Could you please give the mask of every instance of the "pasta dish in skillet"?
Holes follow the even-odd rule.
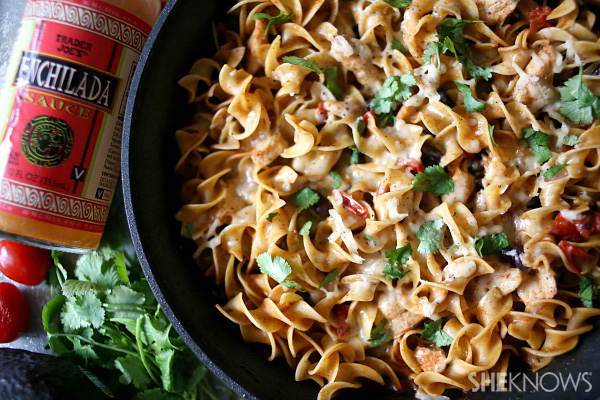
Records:
[[[213,27],[218,52],[212,57],[198,60],[180,81],[196,109],[191,124],[175,133],[182,156],[175,170],[185,179],[181,194],[184,204],[175,217],[182,223],[182,235],[198,244],[194,258],[222,288],[227,300],[216,307],[240,328],[244,341],[270,345],[270,359],[283,356],[299,380],[312,379],[322,386],[318,398],[325,400],[372,381],[399,391],[417,387],[420,394],[438,396],[451,387],[467,391],[494,373],[506,372],[510,358],[522,358],[535,372],[572,349],[600,311],[593,306],[598,294],[600,239],[600,47],[593,10],[572,0],[543,4],[528,0],[242,0],[229,11],[239,19],[239,32]]]

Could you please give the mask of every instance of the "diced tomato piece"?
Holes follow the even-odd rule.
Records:
[[[338,190],[342,197],[342,206],[349,211],[358,216],[364,218],[368,218],[369,214],[368,209],[362,204],[355,199],[351,195],[346,192],[342,190],[334,189]]]
[[[581,265],[585,259],[593,258],[593,256],[587,253],[582,249],[564,240],[561,240],[558,245],[565,254],[568,260],[570,267],[574,270],[576,274],[580,277],[582,276],[581,269]]]
[[[377,190],[376,193],[376,197],[377,197],[388,192],[389,192],[389,187],[388,189],[387,185],[380,185]]]
[[[325,106],[325,102],[320,102],[317,107],[316,114],[317,120],[319,120],[325,122],[328,118],[328,116],[329,112]]]
[[[398,160],[399,164],[406,168],[410,169],[413,173],[423,172],[425,169],[424,165],[422,164],[421,160],[412,158],[406,159],[402,158]]]
[[[374,117],[375,115],[373,110],[371,110],[363,114],[362,118],[363,122],[368,123],[370,117]]]
[[[576,226],[573,222],[563,217],[562,213],[559,213],[556,217],[553,223],[551,230],[551,234],[558,240],[581,241],[583,238]]]
[[[336,305],[336,320],[337,324],[336,333],[337,337],[341,339],[345,334],[348,328],[346,320],[348,315],[349,307],[347,304]]]
[[[538,6],[530,11],[527,17],[530,22],[530,25],[533,30],[538,31],[543,28],[552,27],[552,24],[546,19],[552,10],[549,6]]]

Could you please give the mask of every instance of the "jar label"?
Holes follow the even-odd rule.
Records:
[[[120,9],[98,0],[73,0],[65,1],[29,0],[26,6],[20,34],[7,73],[7,83],[3,90],[0,108],[0,211],[23,217],[89,232],[102,232],[120,171],[121,138],[127,95],[140,54],[151,29],[147,23]]]

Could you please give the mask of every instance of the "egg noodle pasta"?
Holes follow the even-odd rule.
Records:
[[[239,21],[239,31],[214,28],[218,50],[213,57],[198,60],[180,81],[195,109],[191,124],[174,133],[182,156],[174,169],[184,179],[181,195],[184,204],[175,217],[182,223],[181,235],[197,243],[194,259],[222,288],[226,300],[216,306],[224,316],[239,326],[243,339],[270,347],[270,360],[283,356],[298,381],[310,379],[322,386],[318,398],[324,400],[371,382],[402,392],[417,387],[418,393],[438,397],[447,389],[471,390],[495,373],[506,373],[510,358],[521,357],[535,372],[574,348],[600,310],[592,306],[598,295],[600,237],[600,46],[593,9],[573,0],[540,4],[530,0],[271,0],[243,0],[229,11]]]

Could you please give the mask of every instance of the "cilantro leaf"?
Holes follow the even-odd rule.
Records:
[[[563,139],[563,144],[569,146],[574,146],[582,142],[577,136],[573,135],[566,135]]]
[[[344,97],[344,92],[338,84],[337,81],[337,67],[329,67],[323,71],[325,75],[326,86],[338,101]]]
[[[358,121],[357,125],[357,129],[360,136],[363,136],[365,130],[367,126],[366,122],[361,118]]]
[[[464,95],[464,104],[467,111],[471,113],[475,111],[483,111],[486,107],[486,103],[480,102],[475,99],[472,94],[470,87],[462,83],[456,82],[458,88]]]
[[[60,296],[53,297],[43,308],[42,318],[43,326],[46,331],[50,333],[55,333],[59,331],[59,326],[58,328],[60,313],[67,299],[65,296],[59,295]]]
[[[185,223],[185,227],[187,232],[189,236],[192,236],[195,232],[195,228],[193,224],[191,223]]]
[[[91,326],[98,329],[104,323],[105,313],[101,302],[93,292],[87,292],[82,296],[69,298],[64,305],[61,315],[61,322],[67,327],[73,330]]]
[[[106,299],[106,303],[111,304],[121,305],[125,304],[129,306],[126,311],[113,311],[112,316],[116,318],[130,318],[135,319],[139,316],[141,309],[134,306],[137,305],[143,305],[145,302],[145,297],[142,293],[135,291],[128,287],[123,285],[121,285],[112,289],[110,294],[107,295]]]
[[[495,140],[493,132],[494,130],[494,125],[489,124],[488,126],[490,138],[492,142],[493,146],[498,147],[499,147],[498,143]]]
[[[551,141],[550,136],[546,133],[529,128],[522,128],[522,135],[523,139],[527,142],[535,155],[537,160],[540,165],[547,161],[547,160],[551,158],[551,150],[550,152]]]
[[[470,23],[483,22],[480,20],[471,20],[463,19],[447,18],[442,21],[438,27],[438,36],[443,40],[447,37],[455,43],[464,43],[463,29],[466,24]]]
[[[392,76],[387,78],[379,92],[376,94],[371,103],[372,110],[380,119],[383,126],[395,120],[395,116],[393,114],[401,101],[408,99],[413,95],[412,87],[417,84],[415,77],[409,73],[401,76]]]
[[[350,146],[349,148],[352,152],[349,162],[352,165],[359,164],[360,162],[360,154],[363,152],[356,146]]]
[[[286,279],[292,272],[290,265],[282,257],[278,256],[271,260],[271,255],[267,252],[266,252],[259,255],[256,260],[261,272],[267,275],[279,283],[293,289],[301,289],[301,286],[295,281]]]
[[[561,170],[565,168],[568,164],[559,164],[550,168],[543,173],[543,176],[548,179],[550,179],[557,173]]]
[[[437,59],[438,70],[441,65],[441,54],[448,50],[444,43],[437,41],[433,41],[428,43],[427,49],[424,52],[422,57],[426,64],[431,64],[431,57],[435,56]]]
[[[341,186],[342,180],[341,176],[338,172],[332,171],[329,174],[329,175],[334,181],[333,185],[332,183],[332,188],[337,189],[339,189]]]
[[[318,288],[321,289],[327,284],[331,282],[337,278],[339,278],[339,274],[338,274],[337,270],[333,269],[335,270],[331,270],[323,279],[320,284]]]
[[[375,239],[367,234],[364,235],[364,240],[366,240],[372,242],[373,244],[377,244],[376,243]]]
[[[272,212],[274,213],[269,213],[269,214],[266,219],[267,219],[268,222],[272,222],[274,217],[278,215],[278,212]]]
[[[137,389],[146,389],[152,382],[152,381],[140,359],[131,355],[127,355],[126,357],[120,357],[115,360],[114,364],[116,368],[122,372],[123,381],[126,383],[133,383]]]
[[[595,119],[600,118],[600,100],[582,81],[583,67],[581,66],[577,77],[574,76],[565,82],[565,86],[558,88],[561,96],[562,105],[559,111],[574,123],[591,124]]]
[[[439,319],[431,323],[425,323],[423,331],[421,333],[420,338],[434,343],[437,347],[448,346],[452,344],[453,338],[442,329],[442,319]]]
[[[75,279],[68,279],[63,283],[62,288],[62,292],[66,297],[83,296],[86,292],[95,291],[107,291],[108,287],[102,285],[98,285],[87,281],[73,280]]]
[[[600,291],[596,285],[593,276],[585,276],[581,278],[580,284],[580,288],[578,294],[582,302],[585,307],[593,307],[593,300],[597,299],[598,295]]]
[[[392,340],[392,336],[391,332],[385,329],[385,326],[388,320],[384,318],[380,322],[378,326],[371,330],[371,334],[369,340],[370,344],[369,347],[372,348],[378,347]]]
[[[427,221],[421,225],[415,236],[421,241],[418,247],[418,252],[422,254],[436,254],[439,250],[443,236],[442,226],[444,226],[444,222],[442,219]]]
[[[499,253],[503,249],[509,246],[508,238],[504,232],[499,234],[488,235],[481,237],[476,237],[474,241],[475,247],[478,253],[481,257],[493,254]]]
[[[305,67],[310,69],[318,74],[324,73],[324,71],[318,67],[315,61],[311,59],[294,56],[284,56],[283,61],[291,64]]]
[[[174,390],[173,361],[174,362],[175,351],[170,349],[156,353],[155,359],[158,365],[161,375],[162,386],[166,391],[171,392]]]
[[[383,270],[384,275],[385,273],[385,278],[389,280],[394,279],[401,279],[408,274],[411,270],[405,270],[403,271],[393,267],[388,264],[386,264]]]
[[[75,274],[79,280],[91,282],[98,285],[102,285],[111,288],[120,283],[120,280],[113,262],[112,266],[110,262],[111,255],[105,255],[98,252],[94,252],[89,254],[85,254],[79,257],[76,264]]]
[[[425,168],[424,172],[419,172],[412,181],[413,186],[412,190],[415,191],[426,192],[426,191],[434,193],[435,195],[439,195],[451,193],[454,191],[454,182],[452,178],[448,176],[444,169],[438,165],[432,165]]]
[[[391,47],[393,50],[397,50],[402,52],[407,51],[406,47],[397,39],[394,36],[392,39],[391,46]]]
[[[296,207],[299,213],[300,212],[316,204],[319,200],[319,194],[307,187],[300,191],[290,196],[290,200]]]
[[[302,227],[299,232],[299,233],[301,236],[305,236],[309,235],[310,231],[310,229],[312,226],[312,221],[307,221]]]
[[[388,259],[383,271],[387,279],[402,279],[410,270],[401,271],[397,267],[406,268],[406,263],[410,257],[412,253],[412,248],[410,242],[408,244],[400,248],[393,250],[387,251],[385,254]]]
[[[399,9],[409,7],[407,6],[411,5],[411,0],[384,0],[385,3],[391,6]]]
[[[270,30],[271,26],[280,23],[289,21],[296,22],[296,19],[294,13],[287,14],[283,11],[280,11],[280,14],[276,16],[272,16],[268,14],[264,13],[255,13],[253,16],[253,20],[256,20],[265,18],[269,21],[265,29],[265,37]]]

